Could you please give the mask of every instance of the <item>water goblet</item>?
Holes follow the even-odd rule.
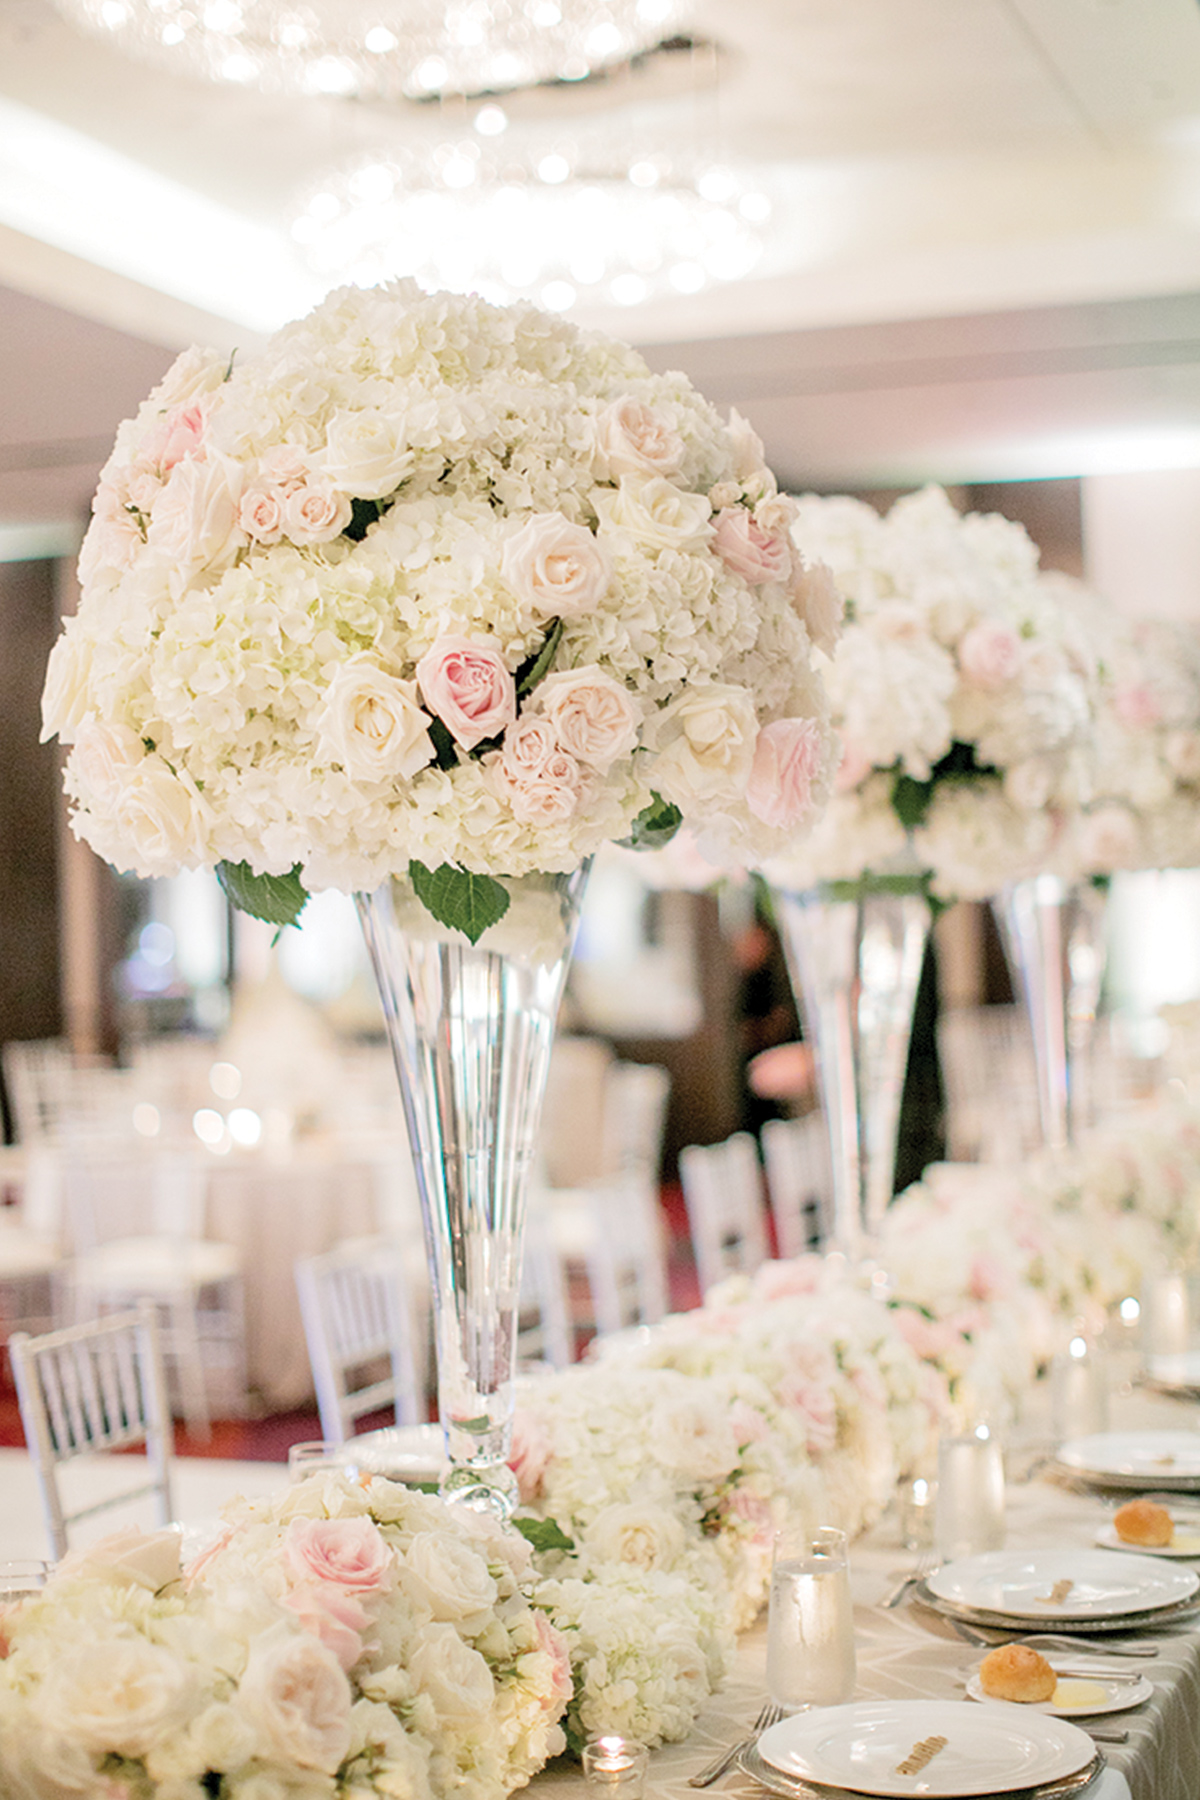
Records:
[[[856,1658],[846,1533],[830,1526],[808,1531],[785,1527],[775,1537],[769,1602],[766,1677],[769,1698],[790,1713],[850,1700],[856,1681]]]
[[[1001,1445],[982,1424],[970,1433],[943,1437],[939,1442],[935,1537],[937,1554],[944,1563],[1003,1547],[1005,1535],[1005,1501],[1003,1459]]]

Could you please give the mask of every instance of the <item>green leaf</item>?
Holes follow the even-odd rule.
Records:
[[[502,919],[511,904],[509,894],[500,882],[491,877],[474,873],[450,864],[443,864],[432,871],[416,860],[409,863],[409,875],[416,893],[428,912],[441,923],[464,934],[475,945],[487,929]]]
[[[569,1551],[574,1550],[574,1542],[553,1519],[514,1517],[511,1522],[536,1552],[542,1553],[556,1550]]]
[[[562,636],[563,626],[562,620],[557,618],[551,621],[546,637],[537,653],[519,667],[515,676],[516,691],[519,698],[524,698],[533,691],[550,670]]]
[[[223,862],[217,865],[216,871],[220,884],[230,900],[238,909],[252,916],[281,927],[297,923],[308,897],[300,879],[300,865],[296,865],[288,874],[277,876],[256,874],[245,861],[234,864]]]
[[[891,796],[891,805],[897,817],[906,830],[918,829],[924,822],[933,797],[934,785],[932,781],[921,782],[906,774],[900,774],[894,779]]]
[[[434,747],[434,765],[440,769],[449,769],[458,763],[458,750],[452,735],[441,719],[431,715],[428,733]]]
[[[654,850],[662,848],[672,839],[682,823],[682,815],[679,808],[653,792],[651,802],[633,821],[629,838],[621,841],[624,847],[642,850]]]
[[[355,497],[352,501],[352,516],[350,522],[345,528],[343,535],[357,542],[364,538],[369,527],[389,509],[392,500],[366,499]]]

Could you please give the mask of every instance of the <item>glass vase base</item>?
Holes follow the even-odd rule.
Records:
[[[439,1487],[439,1497],[449,1504],[493,1516],[503,1523],[511,1518],[519,1502],[519,1493],[515,1474],[506,1462],[480,1464],[456,1463],[447,1474]]]

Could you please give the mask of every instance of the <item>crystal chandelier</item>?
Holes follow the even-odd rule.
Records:
[[[599,157],[571,142],[496,148],[460,136],[423,150],[401,147],[328,176],[303,196],[291,230],[310,268],[320,275],[363,286],[409,275],[428,288],[476,293],[502,304],[522,297],[559,312],[577,306],[635,305],[663,295],[691,295],[716,282],[741,279],[751,272],[763,248],[760,230],[771,214],[770,198],[723,165],[688,163],[658,150]],[[477,131],[488,131],[490,106],[477,117]]]
[[[290,94],[425,99],[435,95],[503,92],[551,81],[576,81],[625,62],[667,40],[681,28],[690,0],[55,0],[66,17],[137,56],[209,78]]]

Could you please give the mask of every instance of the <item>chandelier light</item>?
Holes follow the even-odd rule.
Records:
[[[624,62],[672,37],[682,27],[690,0],[55,0],[66,17],[110,41],[123,51],[208,78],[289,94],[425,99],[435,95],[502,93],[551,81],[577,81]]]
[[[408,275],[427,288],[476,293],[502,304],[522,297],[559,312],[578,306],[635,305],[663,295],[691,295],[717,282],[743,279],[753,268],[762,250],[761,228],[771,215],[770,199],[722,165],[685,166],[663,153],[640,153],[598,162],[568,142],[496,151],[476,137],[461,137],[419,151],[405,148],[358,163],[324,179],[304,196],[291,230],[309,267],[318,275],[363,286]],[[488,107],[475,119],[477,134],[497,131]]]

